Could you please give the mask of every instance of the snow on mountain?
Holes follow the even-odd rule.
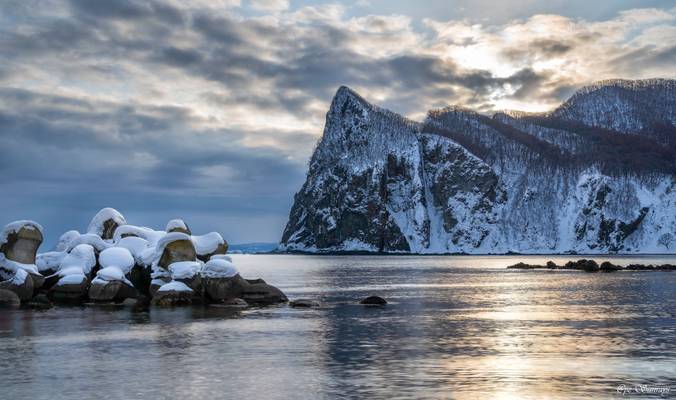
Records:
[[[500,113],[490,117],[457,107],[430,111],[425,121],[418,123],[372,105],[347,87],[340,87],[328,111],[324,133],[311,159],[306,182],[296,196],[279,248],[284,251],[332,252],[351,251],[406,253],[607,253],[676,253],[676,130],[674,126],[674,80],[610,81],[582,89],[554,112],[545,114]]]

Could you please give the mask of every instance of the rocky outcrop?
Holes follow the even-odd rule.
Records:
[[[676,265],[668,264],[656,265],[634,264],[630,264],[625,267],[614,264],[608,261],[603,262],[599,265],[596,261],[587,259],[582,259],[575,261],[570,261],[562,266],[558,266],[552,261],[548,261],[546,265],[532,264],[521,262],[508,266],[507,269],[520,269],[524,270],[541,269],[553,269],[578,270],[588,272],[613,272],[626,270],[667,271],[671,271],[676,270]]]
[[[227,253],[227,243],[216,231],[195,237],[182,219],[170,221],[165,230],[157,231],[150,228],[129,225],[117,210],[106,208],[97,213],[89,225],[88,232],[84,234],[71,230],[62,235],[54,251],[35,255],[42,240],[42,227],[31,221],[18,221],[7,225],[0,233],[0,290],[15,293],[6,297],[5,303],[12,304],[15,296],[29,307],[39,309],[51,306],[51,301],[58,303],[125,303],[129,299],[137,299],[136,311],[145,312],[151,304],[158,306],[175,306],[191,304],[212,304],[241,306],[242,300],[249,304],[266,305],[287,301],[286,296],[278,289],[260,280],[245,280],[240,275]],[[50,273],[45,278],[40,272]]]
[[[545,114],[501,113],[491,117],[455,106],[431,111],[421,124],[372,105],[349,88],[340,87],[327,114],[324,132],[311,159],[306,181],[295,198],[279,247],[280,251],[324,252],[449,253],[676,253],[676,158],[675,121],[669,105],[676,99],[673,80],[607,82],[583,90],[554,112]],[[655,113],[641,111],[647,103],[660,105]]]

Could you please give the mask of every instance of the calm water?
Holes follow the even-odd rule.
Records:
[[[323,309],[299,310],[285,306],[248,310],[235,315],[218,308],[153,309],[149,314],[132,314],[129,308],[57,308],[43,312],[0,311],[0,399],[148,398],[177,398],[288,399],[349,397],[358,398],[446,398],[469,399],[494,398],[623,398],[616,392],[619,384],[632,389],[635,384],[672,387],[666,397],[676,397],[676,272],[623,272],[611,274],[589,274],[573,271],[507,271],[504,266],[523,260],[543,263],[552,257],[339,257],[239,255],[233,258],[245,277],[261,277],[283,289],[291,299],[302,297],[322,300]],[[386,308],[368,308],[355,304],[370,293],[380,295],[391,301]],[[613,262],[624,264],[638,261],[646,263],[676,262],[673,258],[616,257]],[[633,393],[623,397],[651,398]],[[565,262],[566,257],[554,257],[557,262]]]

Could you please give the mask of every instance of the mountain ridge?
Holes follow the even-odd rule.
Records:
[[[572,99],[578,98],[613,111],[619,103],[605,88],[652,90],[658,98],[636,100],[636,104],[658,104],[652,115],[663,116],[666,129],[645,130],[646,123],[635,113],[611,126],[593,126],[555,113],[540,114],[496,113],[490,116],[455,106],[429,111],[424,121],[418,123],[370,103],[345,85],[339,88],[327,114],[325,129],[311,159],[306,182],[297,194],[278,250],[285,251],[332,252],[349,251],[404,253],[533,253],[676,252],[675,146],[675,133],[671,98],[662,100],[658,96],[672,95],[673,80],[653,80],[633,83],[618,81],[589,87],[574,95],[566,102],[568,109],[578,107]],[[585,111],[590,115],[604,115],[603,108]],[[622,97],[622,102],[636,98],[632,94]]]

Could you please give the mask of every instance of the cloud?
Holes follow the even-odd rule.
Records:
[[[180,214],[201,221],[195,229],[220,229],[234,241],[277,239],[293,195],[302,182],[307,160],[322,129],[330,99],[339,85],[349,85],[374,102],[416,119],[432,108],[458,103],[487,113],[502,108],[542,110],[554,107],[580,86],[602,78],[675,77],[676,9],[628,9],[609,18],[595,20],[552,14],[529,15],[491,25],[485,19],[418,20],[406,14],[362,15],[365,5],[336,4],[306,5],[284,1],[136,1],[29,0],[0,3],[0,139],[4,147],[0,162],[5,188],[17,195],[0,199],[0,218],[4,220],[50,214],[73,215],[76,203],[89,212],[110,204],[150,224]],[[385,6],[372,0],[367,11],[373,12]],[[247,217],[257,228],[242,228]],[[67,228],[66,218],[56,226]]]
[[[249,0],[249,3],[252,8],[258,11],[269,12],[278,12],[286,10],[289,8],[289,0]]]

